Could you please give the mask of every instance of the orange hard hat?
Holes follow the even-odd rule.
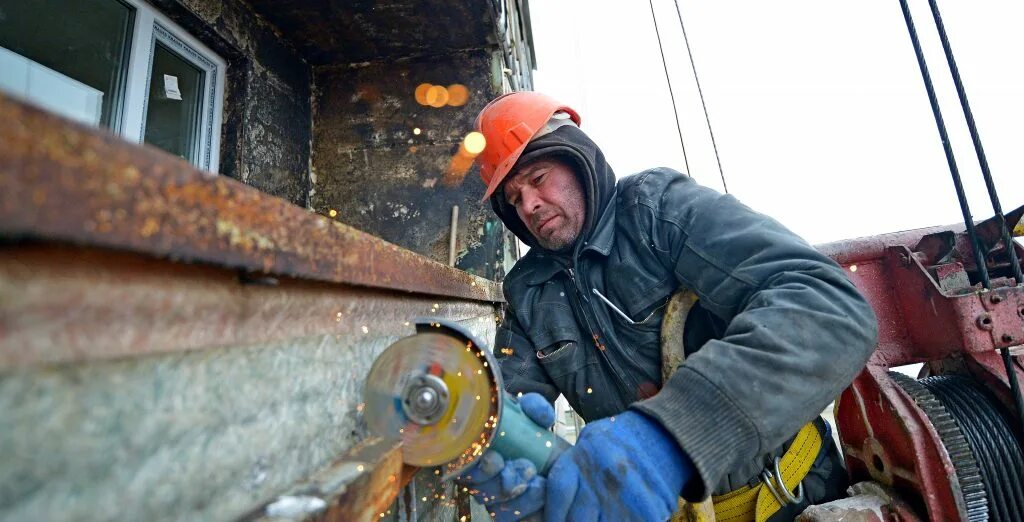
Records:
[[[483,200],[487,200],[496,191],[515,164],[531,140],[544,130],[552,116],[560,112],[566,113],[578,127],[581,119],[574,109],[538,92],[524,91],[504,94],[493,100],[481,111],[476,122],[476,128],[484,135],[486,146],[476,159],[480,162],[480,174],[487,187]]]

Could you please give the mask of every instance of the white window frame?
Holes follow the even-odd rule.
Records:
[[[195,156],[190,162],[199,168],[215,173],[219,170],[220,144],[220,130],[222,122],[226,61],[149,4],[141,0],[119,0],[136,9],[122,116],[120,123],[120,133],[127,140],[143,144],[153,58],[158,42],[162,44],[193,65],[205,72],[203,93],[200,108],[201,120]]]

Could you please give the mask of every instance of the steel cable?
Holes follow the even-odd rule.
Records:
[[[988,494],[990,516],[997,521],[1024,521],[1024,453],[1001,404],[991,393],[971,378],[958,375],[942,375],[924,378],[919,381],[927,389],[945,406],[959,426],[976,456]]]

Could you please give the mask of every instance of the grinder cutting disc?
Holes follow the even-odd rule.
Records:
[[[386,349],[375,361],[366,380],[364,415],[370,429],[381,437],[403,441],[403,460],[408,464],[425,467],[446,465],[446,476],[454,473],[468,465],[486,448],[497,420],[498,405],[493,365],[487,365],[487,357],[481,352],[482,348],[441,333],[425,332],[401,339]]]

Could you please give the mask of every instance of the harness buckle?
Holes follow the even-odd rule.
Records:
[[[782,506],[801,503],[804,499],[804,491],[801,479],[796,488],[796,495],[790,492],[783,481],[783,477],[779,467],[780,457],[775,457],[773,461],[774,475],[770,469],[764,469],[760,474],[760,480]]]

